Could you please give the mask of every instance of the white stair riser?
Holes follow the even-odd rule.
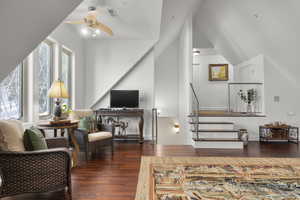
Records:
[[[220,138],[233,139],[238,139],[238,133],[236,132],[199,132],[199,138],[211,138],[216,139]]]
[[[225,141],[198,141],[196,142],[195,143],[194,148],[199,148],[212,149],[243,149],[243,142],[238,142],[240,141],[235,142]]]
[[[198,125],[199,129],[208,130],[233,130],[234,128],[234,124],[200,124]],[[196,127],[196,125],[192,125],[195,127]]]

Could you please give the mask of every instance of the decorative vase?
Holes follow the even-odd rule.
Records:
[[[240,129],[239,132],[239,138],[242,142],[243,141],[244,146],[246,146],[248,143],[249,138],[248,134],[247,129]]]
[[[253,111],[251,102],[250,104],[247,104],[247,113],[252,113]]]

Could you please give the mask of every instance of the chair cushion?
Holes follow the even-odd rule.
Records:
[[[45,139],[44,136],[40,130],[34,127],[29,128],[31,129],[26,129],[24,135],[24,145],[27,151],[32,151],[48,149],[48,147]]]
[[[24,143],[23,142],[23,138],[24,130],[22,122],[17,120],[0,120],[0,149],[3,151],[15,151],[20,152],[25,151]]]
[[[99,141],[102,140],[110,138],[112,138],[112,133],[110,132],[94,132],[96,133],[92,133],[88,134],[88,138],[89,142]]]

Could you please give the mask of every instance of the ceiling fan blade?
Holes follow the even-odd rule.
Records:
[[[112,32],[111,28],[110,28],[107,26],[99,22],[97,22],[94,26],[93,24],[93,28],[96,28],[102,31],[107,33],[111,36],[113,36],[113,32]]]
[[[73,24],[85,24],[85,20],[78,20],[74,21],[67,21],[64,23]]]

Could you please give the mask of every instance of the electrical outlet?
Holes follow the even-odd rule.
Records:
[[[296,115],[293,111],[289,111],[291,112],[288,112],[288,116],[295,116]]]
[[[280,102],[280,96],[274,96],[274,102]]]

